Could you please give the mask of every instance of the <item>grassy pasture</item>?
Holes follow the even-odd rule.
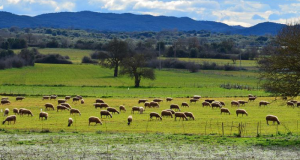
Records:
[[[88,117],[92,116],[96,116],[100,117],[100,108],[94,109],[93,104],[96,98],[85,98],[85,104],[81,104],[69,102],[73,108],[79,109],[83,115],[70,115],[68,111],[55,111],[49,110],[49,119],[43,121],[38,119],[38,114],[42,108],[44,110],[44,104],[50,102],[56,105],[57,101],[43,100],[39,97],[27,97],[23,102],[15,102],[13,97],[9,97],[12,102],[10,105],[1,106],[1,109],[9,108],[12,114],[12,108],[25,108],[30,109],[35,116],[31,117],[24,116],[24,117],[17,116],[17,121],[15,125],[1,125],[1,128],[12,130],[32,130],[39,131],[47,129],[53,132],[57,132],[62,130],[68,132],[94,132],[98,131],[107,132],[147,133],[185,134],[183,133],[206,135],[222,135],[222,123],[223,121],[225,135],[233,135],[238,132],[237,127],[240,122],[246,125],[242,136],[256,136],[257,130],[257,124],[262,123],[259,129],[260,135],[267,135],[286,134],[290,132],[294,134],[299,134],[298,127],[300,112],[299,108],[288,108],[283,101],[272,102],[270,106],[264,107],[259,107],[257,103],[261,100],[271,101],[275,99],[271,97],[259,97],[255,102],[251,102],[240,108],[246,109],[249,115],[236,117],[235,113],[236,107],[231,107],[229,103],[233,100],[245,99],[247,98],[215,98],[215,100],[224,101],[226,106],[231,111],[232,115],[221,115],[219,109],[213,109],[209,107],[202,107],[201,103],[203,99],[195,104],[191,104],[189,108],[180,108],[184,112],[192,112],[196,119],[187,121],[175,121],[174,118],[165,118],[161,121],[157,120],[149,120],[149,113],[156,112],[160,114],[161,110],[169,108],[171,102],[162,102],[159,108],[147,108],[144,114],[130,113],[131,106],[143,106],[137,103],[138,98],[108,98],[103,100],[112,107],[118,108],[119,105],[125,105],[128,112],[113,115],[113,118],[102,118],[103,126],[95,125],[88,126]],[[265,116],[270,114],[278,116],[282,124],[278,126],[270,123],[269,127],[265,121]],[[172,103],[176,104],[180,104],[189,100],[188,98],[175,98]],[[68,117],[72,117],[75,121],[73,126],[67,127]],[[127,124],[127,117],[133,114],[133,123],[129,127]],[[2,119],[6,118],[2,116]]]

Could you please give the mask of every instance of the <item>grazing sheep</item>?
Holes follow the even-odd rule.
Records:
[[[216,100],[214,100],[206,99],[205,102],[212,103],[214,101]]]
[[[221,108],[221,114],[224,113],[228,113],[230,116],[230,112],[229,109],[225,108]]]
[[[20,101],[19,100],[21,101],[26,98],[24,97],[18,96],[17,98],[16,96],[16,101]]]
[[[163,110],[161,113],[161,117],[167,116],[171,116],[169,117],[173,118],[172,112],[167,110]]]
[[[44,96],[43,95],[42,100],[49,99],[50,99],[50,96]]]
[[[202,97],[198,95],[194,95],[193,98],[194,99],[200,99]]]
[[[96,103],[106,103],[104,101],[100,99],[96,99]]]
[[[71,99],[71,96],[65,96],[65,99],[66,101]]]
[[[6,119],[2,122],[3,126],[7,120],[8,124],[10,124],[12,120],[13,122],[14,120],[14,125],[16,121],[16,116],[14,115],[13,115],[6,117]]]
[[[81,104],[84,104],[84,99],[82,99],[80,100]]]
[[[100,111],[101,119],[103,115],[107,117],[105,118],[110,117],[112,118],[112,116],[110,112],[105,110],[102,110]]]
[[[241,106],[245,106],[246,103],[249,103],[243,100],[238,100],[239,104],[241,104]]]
[[[50,100],[58,98],[57,97],[57,95],[51,95],[50,98]]]
[[[66,103],[66,100],[64,99],[58,99],[58,104],[65,103]]]
[[[289,101],[287,103],[288,108],[289,106],[294,107],[295,105],[293,102]],[[297,103],[297,105],[298,105],[298,104]]]
[[[49,108],[53,110],[55,110],[53,105],[50,103],[46,103],[45,106],[46,111],[48,108]]]
[[[60,110],[69,110],[69,108],[65,106],[61,105],[58,105],[57,108],[57,112]]]
[[[143,103],[144,103],[149,100],[145,99],[140,99],[139,101],[138,99],[138,104]]]
[[[189,117],[189,119],[191,119],[195,120],[195,118],[192,112],[185,112],[183,113],[187,116],[185,117]]]
[[[25,113],[26,114],[29,116],[29,115],[33,116],[32,112],[30,110],[26,109],[22,109],[22,111],[20,108],[19,112],[20,110],[20,114],[22,117]]]
[[[81,116],[81,114],[79,110],[77,109],[72,108],[71,110],[70,108],[70,116],[72,113],[72,115],[77,113],[78,114]]]
[[[119,111],[116,111],[118,110],[112,107],[108,107],[107,110],[108,111],[114,113],[112,114],[118,113],[119,115]]]
[[[180,111],[179,105],[175,104],[171,104],[170,107],[170,109],[172,109]]]
[[[90,118],[89,116],[89,126],[91,122],[92,124],[94,122],[96,126],[99,122],[100,125],[102,125],[102,123],[98,117],[91,116]]]
[[[216,101],[215,101],[211,104],[212,110],[214,107],[218,108],[222,108],[222,106],[220,102]]]
[[[152,117],[156,117],[157,120],[159,118],[161,121],[162,119],[162,118],[159,114],[155,112],[151,112],[150,114],[150,118],[152,121]]]
[[[260,101],[259,104],[259,106],[263,106],[262,105],[266,106],[271,103],[268,102],[266,101]]]
[[[238,101],[231,101],[231,106],[235,106],[239,107],[240,105]]]
[[[123,109],[124,112],[126,112],[126,110],[125,106],[121,105],[119,107],[120,113]]]
[[[190,98],[190,103],[194,102],[195,103],[200,100],[198,99],[196,99],[192,98],[191,100]]]
[[[145,102],[144,105],[145,108],[148,107],[150,108],[150,102]]]
[[[44,117],[46,121],[47,120],[48,114],[49,113],[44,112],[40,112],[39,117],[39,119],[42,118],[42,121]]]
[[[225,106],[225,103],[222,101],[220,101],[221,105],[224,106]]]
[[[186,102],[182,102],[181,107],[189,107],[189,104]]]
[[[173,98],[169,97],[166,98],[166,99],[167,102],[171,101],[170,102],[174,99]]]
[[[9,112],[9,109],[7,107],[4,111],[4,116],[8,116]]]
[[[295,103],[295,104],[299,102],[296,100],[291,100],[291,102]]]
[[[175,111],[171,109],[166,109],[166,111],[169,111],[173,114],[175,114]]]
[[[131,115],[127,117],[129,118],[127,119],[128,121],[128,125],[130,125],[133,119]]]
[[[72,103],[77,102],[81,99],[77,97],[73,97],[72,101],[73,99]]]
[[[94,103],[95,108],[99,108],[98,107],[101,109],[102,108],[108,108],[110,106],[108,104],[104,103]]]
[[[202,102],[202,104],[203,108],[205,106],[211,107],[210,103],[206,101]]]
[[[142,107],[139,107],[139,110],[140,114],[144,114],[142,113],[146,110]]]
[[[3,105],[6,104],[10,104],[10,101],[8,100],[1,100],[1,104]]]
[[[134,115],[134,111],[140,112],[140,108],[135,106],[133,107],[132,108],[131,114],[132,112]]]
[[[19,110],[16,108],[14,108],[13,111],[14,114],[19,114]]]
[[[163,102],[163,100],[161,99],[154,99],[153,102],[158,102],[156,103]]]
[[[73,123],[73,119],[71,118],[69,118],[68,121],[68,127],[70,127]]]
[[[155,107],[159,108],[159,106],[158,102],[150,102],[150,106],[149,104],[150,107]]]
[[[255,101],[257,97],[248,97],[248,101],[251,102],[251,101]]]
[[[20,108],[19,110],[19,114],[21,114],[22,110],[24,110],[24,108]]]
[[[296,106],[299,107],[300,106],[300,102],[297,102]]]
[[[246,110],[242,109],[237,109],[236,112],[237,116],[240,114],[242,114],[242,117],[245,113],[248,117],[248,112],[247,114]]]
[[[275,121],[276,122],[277,122],[278,125],[280,125],[280,122],[277,116],[271,115],[267,115],[266,118],[267,123],[269,126],[268,121],[273,121],[273,125]]]
[[[176,112],[175,115],[175,120],[176,122],[176,118],[179,117],[179,121],[182,117],[183,121],[184,119],[188,120],[185,114],[181,112]]]
[[[83,97],[79,95],[75,96],[80,99],[80,100],[84,98]]]
[[[8,100],[10,98],[6,97],[2,97],[1,100]]]
[[[64,106],[70,109],[72,109],[72,107],[67,103],[61,103],[60,105]]]

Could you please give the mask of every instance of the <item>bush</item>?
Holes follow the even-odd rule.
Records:
[[[89,57],[85,56],[82,58],[82,63],[90,63],[94,64],[99,63],[95,60],[93,60]]]
[[[72,62],[65,59],[66,58],[58,54],[54,54],[42,55],[41,54],[36,57],[36,61],[34,62],[39,63],[43,63],[58,64],[72,64]]]

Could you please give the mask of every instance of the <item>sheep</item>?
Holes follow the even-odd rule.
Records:
[[[135,106],[133,107],[132,108],[131,114],[132,112],[134,115],[134,111],[140,112],[140,108]]]
[[[8,100],[10,98],[6,97],[2,97],[1,100]]]
[[[194,99],[200,99],[202,97],[198,95],[194,95],[193,98]]]
[[[3,105],[6,104],[10,104],[10,101],[8,100],[1,100],[1,104]]]
[[[104,101],[100,99],[96,99],[96,102],[94,103],[106,103]]]
[[[159,106],[158,102],[150,102],[150,107],[155,107],[159,108]]]
[[[72,101],[73,99],[72,103],[77,102],[81,99],[77,97],[73,97]]]
[[[19,114],[21,114],[22,110],[24,110],[24,108],[20,108],[19,110]]]
[[[133,119],[131,115],[130,116],[129,115],[127,119],[128,121],[128,125],[130,125]]]
[[[102,124],[101,120],[97,117],[92,116],[90,117],[89,118],[89,126],[90,124],[90,123],[95,122],[95,126],[96,125],[99,123],[101,126]]]
[[[175,114],[175,111],[171,109],[166,109],[166,111],[169,111],[173,114]]]
[[[26,114],[29,116],[29,115],[33,116],[32,112],[30,110],[26,109],[22,109],[22,111],[20,108],[20,114],[22,117],[25,113]]]
[[[251,94],[248,94],[248,97],[255,97]]]
[[[163,100],[161,99],[154,99],[153,102],[158,102],[156,103],[163,102]]]
[[[9,109],[7,107],[4,111],[4,116],[8,116],[9,112]]]
[[[248,102],[255,101],[257,97],[248,97]]]
[[[188,120],[185,114],[181,112],[176,112],[175,115],[175,120],[176,122],[176,118],[179,117],[179,121],[182,117],[183,121],[184,119]]]
[[[293,102],[289,101],[287,103],[288,108],[289,106],[294,107],[295,105]],[[298,105],[298,104],[297,103],[297,105]]]
[[[100,111],[101,119],[103,115],[107,117],[106,118],[110,116],[112,119],[112,116],[110,112],[105,110],[102,110]]]
[[[186,102],[182,102],[181,107],[189,107],[189,104]]]
[[[206,99],[205,102],[212,103],[214,101],[216,100],[214,100]]]
[[[246,110],[242,109],[237,109],[236,112],[237,116],[240,114],[242,114],[242,117],[245,113],[248,117],[248,112],[247,114]]]
[[[68,127],[70,127],[73,123],[73,119],[71,118],[69,118],[68,121]]]
[[[172,109],[180,111],[179,105],[175,104],[171,104],[170,107],[170,109]]]
[[[16,101],[20,101],[19,100],[21,101],[26,98],[24,97],[18,96],[17,98],[16,96]]]
[[[121,112],[117,111],[117,109],[110,107],[109,108],[108,106],[107,111],[114,113],[112,114],[117,113],[119,114]]]
[[[70,116],[72,113],[72,115],[77,113],[78,114],[81,116],[81,114],[79,110],[77,109],[72,108],[71,110],[70,108]]]
[[[144,103],[149,100],[145,99],[140,99],[139,101],[138,99],[138,104],[143,103]]]
[[[221,105],[224,106],[225,106],[225,103],[222,101],[220,101]]]
[[[190,98],[190,103],[194,102],[195,103],[200,100],[198,99],[196,99],[192,98],[191,100]]]
[[[108,104],[104,103],[94,103],[95,108],[99,108],[98,107],[101,109],[102,108],[108,108],[110,106]]]
[[[54,101],[57,97],[57,95],[51,95],[50,98],[50,100],[54,99]]]
[[[49,113],[44,112],[40,112],[39,117],[39,119],[42,118],[42,121],[44,117],[46,121],[47,120],[48,114]]]
[[[126,112],[126,110],[125,106],[121,105],[119,107],[120,113],[123,109],[124,112]]]
[[[64,99],[58,99],[58,104],[65,103],[66,103],[66,100]]]
[[[189,117],[189,119],[191,119],[195,120],[195,118],[192,112],[185,112],[183,113],[187,116],[185,117]]]
[[[50,103],[46,103],[45,106],[46,111],[48,108],[49,108],[53,110],[55,110],[53,105]]]
[[[202,104],[203,108],[205,106],[211,107],[210,103],[206,101],[202,102]]]
[[[84,99],[82,99],[80,100],[81,104],[84,104]]]
[[[228,113],[230,116],[230,112],[229,109],[225,108],[221,108],[221,114],[224,113]]]
[[[50,99],[50,96],[44,96],[43,95],[42,100],[49,99]]]
[[[249,103],[243,100],[238,100],[239,104],[241,104],[241,106],[245,106],[246,103]]]
[[[142,107],[139,107],[139,110],[140,114],[144,114],[142,113],[146,110]]]
[[[231,101],[231,106],[235,106],[239,107],[240,105],[238,101]]]
[[[291,100],[291,102],[295,103],[295,104],[299,102],[296,100]]]
[[[268,121],[273,121],[273,125],[275,121],[276,122],[277,122],[278,125],[280,125],[280,122],[277,116],[271,115],[267,115],[266,118],[267,126],[268,124],[269,126]]]
[[[69,108],[65,106],[61,105],[58,105],[57,108],[57,112],[60,110],[69,110]]]
[[[157,120],[159,118],[161,121],[162,119],[162,118],[159,114],[155,112],[151,112],[150,114],[150,118],[152,121],[152,117],[156,117]]]
[[[145,108],[148,107],[150,108],[150,102],[145,102],[144,105]]]
[[[3,126],[7,120],[8,124],[10,124],[12,120],[13,122],[14,120],[14,125],[16,121],[16,116],[14,115],[13,115],[6,117],[6,119],[2,122]]]
[[[222,106],[220,102],[216,101],[211,104],[212,110],[214,107],[218,108],[222,108]]]
[[[71,99],[71,96],[65,96],[65,99],[66,101]]]
[[[266,106],[271,103],[268,102],[266,101],[260,101],[259,104],[259,106],[263,106],[262,105]]]
[[[83,97],[79,95],[75,96],[80,99],[80,100],[84,98]]]
[[[172,112],[167,110],[163,110],[161,113],[161,117],[167,116],[171,116],[169,117],[173,118]]]
[[[67,103],[61,103],[60,105],[64,106],[70,109],[72,109],[72,107]]]
[[[166,99],[167,102],[171,101],[170,102],[174,99],[173,98],[169,97],[166,98]]]
[[[300,102],[297,102],[296,106],[299,107],[300,106]]]
[[[19,114],[19,110],[16,108],[14,108],[13,111],[14,114]]]

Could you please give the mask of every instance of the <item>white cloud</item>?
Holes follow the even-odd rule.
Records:
[[[17,4],[21,1],[19,0],[7,0],[8,3],[13,4]]]
[[[3,10],[4,6],[2,4],[0,7],[0,10]]]

